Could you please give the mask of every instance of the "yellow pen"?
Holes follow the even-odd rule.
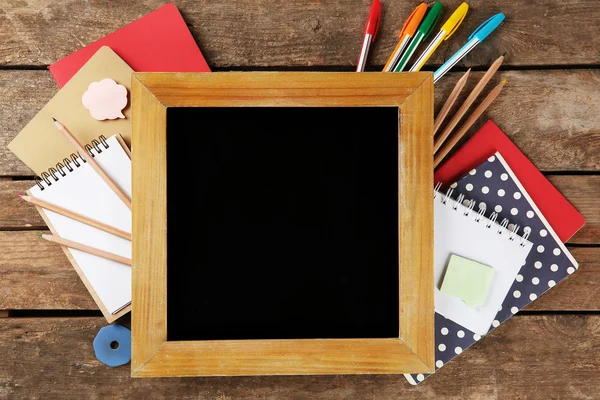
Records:
[[[441,28],[440,31],[420,56],[415,63],[409,70],[411,72],[419,71],[441,43],[443,41],[447,40],[458,28],[466,16],[469,7],[467,3],[463,2],[448,19]]]

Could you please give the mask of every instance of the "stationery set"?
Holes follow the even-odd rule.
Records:
[[[131,113],[130,100],[132,71],[209,72],[209,67],[175,5],[167,4],[146,16],[52,64],[49,69],[61,89],[9,144],[9,148],[40,177],[23,198],[36,206],[53,235],[42,235],[62,245],[66,255],[108,322],[113,322],[131,310],[131,220]],[[563,243],[584,225],[583,217],[548,181],[493,122],[489,121],[463,146],[447,158],[458,142],[502,90],[505,81],[494,88],[451,137],[452,133],[483,91],[504,60],[502,55],[486,72],[447,124],[445,120],[469,77],[469,70],[459,80],[435,120],[435,180],[438,184],[434,191],[435,367],[439,369],[473,344],[576,270],[579,266]],[[441,43],[453,35],[466,17],[469,6],[464,2],[453,12],[427,46],[418,53],[419,48],[433,32],[442,14],[442,2],[436,2],[430,7],[423,3],[416,7],[400,31],[398,43],[383,68],[383,72],[420,71]],[[433,73],[435,83],[498,27],[505,17],[501,13],[490,17],[470,35],[467,42]],[[381,11],[380,0],[371,3],[356,72],[364,71],[369,50],[377,35]],[[406,374],[406,380],[417,385],[428,377],[424,374]]]

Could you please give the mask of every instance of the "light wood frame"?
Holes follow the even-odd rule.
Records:
[[[434,370],[433,229],[433,76],[428,72],[403,73],[230,72],[226,73],[136,73],[132,75],[133,234],[132,353],[131,373],[133,377],[237,375],[364,374],[428,373]],[[399,229],[399,322],[399,337],[384,339],[324,339],[167,341],[167,322],[166,133],[167,107],[221,107],[377,106],[398,107]]]

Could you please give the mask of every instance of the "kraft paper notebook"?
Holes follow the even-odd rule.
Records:
[[[110,188],[89,165],[74,153],[69,159],[58,162],[28,191],[29,195],[46,201],[125,231],[131,233],[131,212]],[[108,322],[112,322],[131,310],[131,267],[77,250],[62,248]],[[38,211],[45,221],[52,233],[61,237],[131,259],[131,242],[56,213],[37,207]],[[129,151],[120,135],[114,135],[106,139],[102,136],[91,143],[90,153],[111,178],[131,197],[131,163]]]
[[[509,230],[526,236],[533,246],[523,265],[513,280],[506,296],[496,311],[495,316],[487,332],[491,331],[577,270],[577,263],[525,188],[499,152],[497,152],[449,187],[450,202],[456,202],[461,197],[467,197],[475,202],[474,209],[486,209],[488,213],[494,213],[498,221],[511,221],[505,225]],[[484,336],[467,328],[460,322],[436,312],[435,317],[435,347],[436,371],[445,365]],[[413,374],[404,376],[412,384],[418,384],[431,375]],[[457,231],[457,235],[463,234]]]
[[[101,47],[79,71],[42,109],[21,131],[11,142],[7,147],[39,176],[57,163],[70,155],[73,151],[72,145],[68,141],[56,128],[52,120],[53,116],[60,121],[83,143],[88,143],[102,135],[109,137],[118,133],[124,138],[126,143],[130,146],[131,126],[131,108],[129,103],[123,111],[124,119],[98,121],[91,117],[90,112],[83,106],[82,97],[92,82],[97,82],[110,77],[119,84],[127,88],[130,103],[131,74],[133,70],[108,47]]]

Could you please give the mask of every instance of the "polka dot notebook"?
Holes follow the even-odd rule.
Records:
[[[461,201],[466,198],[474,201],[473,208],[489,216],[493,213],[497,214],[496,221],[510,221],[506,228],[517,233],[522,232],[533,244],[533,248],[513,282],[488,331],[491,331],[572,273],[578,268],[578,264],[544,217],[500,154],[496,154],[450,186],[450,197]],[[436,371],[484,336],[471,331],[436,312],[435,317],[435,341]],[[418,384],[430,375],[418,374],[405,374],[406,379],[412,384]]]

